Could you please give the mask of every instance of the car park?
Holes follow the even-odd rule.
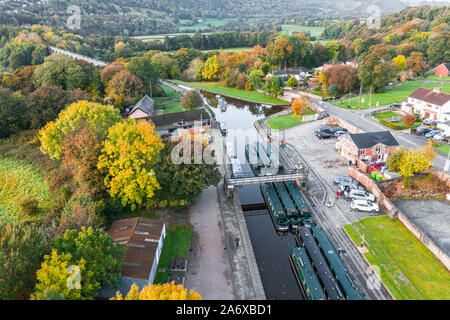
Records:
[[[416,134],[419,135],[424,135],[429,132],[433,130],[434,129],[432,129],[428,127],[421,126],[416,129]]]
[[[375,201],[375,197],[374,195],[363,190],[360,190],[354,189],[350,191],[350,195],[349,196],[351,200],[365,200],[373,202]]]
[[[331,129],[329,128],[321,128],[315,131],[314,132],[315,135],[317,136],[322,133],[331,133]]]
[[[425,125],[431,127],[435,127],[437,126],[439,122],[435,120],[429,119],[427,119],[423,121],[423,125]]]
[[[425,134],[425,138],[431,138],[440,133],[442,131],[438,130],[433,130]]]
[[[377,214],[380,210],[378,205],[377,204],[370,201],[364,200],[353,200],[351,204],[351,209],[352,209],[358,212],[361,211],[374,213],[377,212]]]
[[[339,184],[339,189],[344,189],[346,191],[357,190],[361,190],[363,189],[359,187],[356,181],[351,183],[347,182],[344,182]]]
[[[433,136],[433,140],[440,141],[445,140],[443,139],[447,138],[446,134],[443,132],[441,132]]]
[[[348,130],[345,128],[338,127],[334,127],[329,130],[332,134],[334,134],[339,131],[343,131],[347,132]]]

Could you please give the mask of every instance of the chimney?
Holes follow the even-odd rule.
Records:
[[[434,87],[433,92],[441,92],[441,88],[439,87]]]

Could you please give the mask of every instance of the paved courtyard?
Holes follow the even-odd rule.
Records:
[[[396,201],[395,204],[410,220],[423,230],[426,235],[436,243],[446,254],[450,256],[450,204],[443,200],[430,199],[426,200],[406,200]]]

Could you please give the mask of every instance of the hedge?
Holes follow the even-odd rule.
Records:
[[[401,125],[395,124],[384,119],[379,119],[379,123],[380,123],[392,129],[397,130],[402,130],[403,127]]]

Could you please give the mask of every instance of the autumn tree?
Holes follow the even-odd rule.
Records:
[[[152,55],[145,55],[142,57],[135,57],[131,59],[126,65],[126,69],[141,80],[143,85],[143,93],[153,95],[159,79],[159,70],[158,66],[152,60]],[[178,72],[167,71],[173,73],[171,74],[175,74]],[[163,64],[159,65],[162,66]]]
[[[87,125],[97,133],[99,137],[106,137],[109,128],[113,125],[121,120],[120,111],[112,106],[107,106],[97,103],[84,101],[80,101],[70,105],[60,112],[56,120],[48,123],[39,133],[39,137],[41,144],[41,152],[48,154],[51,158],[60,159],[62,155],[65,135],[76,132]]]
[[[179,75],[180,71],[178,67],[178,65],[177,60],[166,54],[162,53],[159,53],[152,56],[151,61],[155,66],[159,72],[159,77],[163,79],[171,79]]]
[[[108,136],[104,143],[104,147],[101,155],[99,159],[98,168],[107,172],[105,183],[111,196],[120,199],[123,206],[130,205],[132,210],[140,206],[148,205],[149,200],[155,195],[155,190],[159,189],[160,187],[155,175],[154,166],[158,156],[163,147],[161,140],[157,133],[155,132],[154,125],[144,120],[139,121],[133,120],[126,120],[126,121],[118,123],[109,129]]]
[[[198,108],[202,106],[203,105],[203,101],[199,93],[195,90],[190,90],[183,95],[181,99],[181,107],[186,110],[193,110]]]
[[[361,62],[358,67],[358,76],[360,80],[363,89],[370,89],[374,90],[378,92],[384,91],[388,83],[393,80],[394,73],[394,69],[390,62],[390,55],[387,49],[383,47],[372,46],[371,48],[378,47],[370,51],[363,57]]]
[[[394,58],[393,57],[393,62],[396,67],[396,68],[398,71],[402,71],[405,70],[406,61],[405,56],[401,55],[399,55]]]
[[[106,66],[100,73],[101,82],[102,82],[105,87],[107,86],[109,82],[116,74],[121,72],[121,71],[125,70],[125,66],[120,62],[116,61]]]
[[[213,57],[208,58],[204,65],[202,72],[202,75],[204,79],[209,80],[216,80],[218,79],[219,71],[219,63],[218,59],[216,55],[212,56]]]
[[[144,93],[146,92],[143,84],[142,80],[127,70],[123,70],[115,75],[113,77],[109,82],[107,87],[105,91],[108,97],[109,98],[122,109],[132,105],[141,98]]]
[[[283,81],[281,77],[275,76],[273,76],[267,80],[263,88],[266,93],[272,95],[282,95],[283,93],[283,88],[282,90],[283,85]]]
[[[405,126],[409,126],[408,127],[413,125],[416,121],[416,116],[413,114],[409,114],[405,115],[403,119],[403,124],[404,122]]]
[[[40,229],[33,226],[21,223],[4,223],[0,223],[0,300],[7,300],[28,299],[33,289],[35,281],[34,273],[38,270],[42,256],[46,248],[46,243],[44,234]]]
[[[29,124],[29,119],[24,101],[21,97],[16,95],[9,89],[4,88],[0,87],[0,138],[7,137],[12,134],[28,128]]]
[[[136,284],[133,284],[129,292],[125,298],[118,291],[115,297],[109,300],[202,300],[201,296],[197,292],[193,290],[188,291],[181,285],[177,285],[176,286],[174,282],[157,285],[153,284],[145,286],[140,292]]]
[[[267,58],[267,62],[280,68],[290,64],[290,59],[293,52],[293,48],[289,41],[285,39],[280,39],[267,46],[267,51],[268,53]]]
[[[308,102],[306,98],[304,97],[302,97],[302,98],[294,100],[291,107],[293,111],[294,114],[297,115],[305,114],[307,110],[308,106]]]
[[[221,176],[215,164],[208,164],[204,161],[200,164],[196,164],[194,160],[194,151],[189,155],[190,163],[175,164],[172,160],[172,155],[175,145],[168,142],[161,152],[161,154],[155,165],[156,178],[162,189],[157,190],[155,199],[159,201],[168,201],[169,204],[175,202],[179,203],[184,202],[187,206],[191,203],[201,194],[202,190],[212,185],[217,185],[220,180]],[[190,146],[192,151],[196,148],[192,143]],[[205,151],[205,147],[202,145],[203,151]]]
[[[326,76],[328,85],[331,86],[336,86],[337,90],[344,93],[348,92],[357,87],[358,83],[358,74],[357,69],[352,66],[344,65],[335,65],[323,72]]]
[[[410,70],[415,74],[413,75],[417,75],[421,74],[427,70],[428,66],[425,59],[424,55],[420,52],[415,51],[415,52],[410,53],[412,54],[406,60],[405,69]]]
[[[328,85],[328,80],[326,74],[323,72],[319,75],[318,80],[320,83],[321,84],[325,87],[329,86]]]
[[[35,89],[33,81],[34,77],[34,73],[36,68],[36,66],[27,66],[20,69],[15,70],[14,73],[12,81],[13,86],[15,91],[20,91],[24,94],[28,94],[30,93]]]
[[[254,70],[250,73],[248,81],[249,83],[249,88],[252,90],[256,90],[254,89],[258,88],[262,87],[263,84],[262,79],[264,75],[262,70],[257,69],[255,70]]]

